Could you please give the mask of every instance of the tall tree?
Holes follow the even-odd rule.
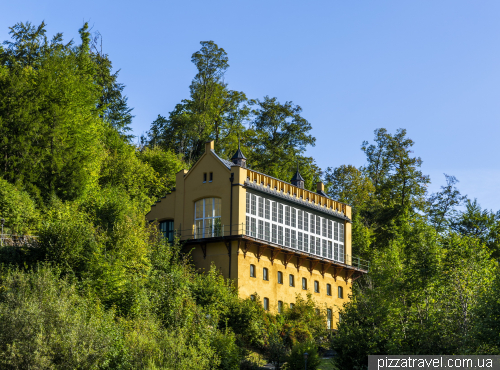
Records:
[[[223,156],[228,157],[232,155],[231,151],[236,145],[238,135],[242,133],[244,129],[243,124],[249,115],[250,110],[246,104],[247,100],[246,95],[242,92],[230,90],[224,80],[224,75],[229,67],[227,53],[212,41],[203,41],[201,49],[193,54],[191,60],[196,67],[198,71],[190,86],[190,99],[183,99],[169,115],[168,119],[160,115],[152,124],[146,142],[151,146],[159,146],[167,150],[173,150],[181,155],[187,163],[194,163],[204,151],[204,143],[209,140],[215,140],[215,150]]]
[[[288,180],[293,176],[299,161],[301,174],[306,181],[306,187],[312,187],[314,182],[320,179],[321,171],[316,165],[313,158],[304,156],[307,146],[314,146],[316,140],[310,133],[312,126],[306,119],[301,116],[302,108],[290,101],[281,104],[276,97],[272,98],[265,96],[263,100],[256,100],[253,104],[257,107],[253,110],[254,118],[250,126],[247,146],[250,150],[248,163],[255,169],[275,177]]]
[[[466,198],[466,196],[462,196],[460,192],[455,185],[459,182],[454,176],[444,174],[446,178],[446,186],[441,186],[441,191],[433,194],[428,198],[429,206],[429,211],[428,213],[430,221],[434,226],[438,232],[443,232],[449,225],[451,220],[456,214],[456,207],[462,205]]]
[[[99,99],[98,108],[102,112],[100,116],[122,135],[121,136],[127,140],[131,140],[134,136],[130,134],[131,130],[130,126],[134,117],[131,112],[134,109],[128,106],[128,97],[123,94],[125,85],[118,82],[118,77],[120,70],[113,72],[112,64],[108,54],[103,52],[102,41],[102,35],[97,32],[91,43],[91,57],[95,64],[95,81],[101,88],[101,94]]]
[[[327,188],[327,194],[337,200],[349,204],[357,211],[364,207],[369,203],[374,191],[374,186],[370,178],[365,175],[363,171],[351,165],[342,165],[334,169],[328,166],[325,175],[325,180]]]
[[[8,47],[0,57],[2,64],[0,68],[0,172],[2,177],[12,183],[23,184],[32,195],[42,194],[45,198],[54,194],[64,199],[72,199],[82,194],[96,183],[101,159],[98,153],[101,147],[102,126],[99,117],[98,102],[99,88],[93,81],[94,65],[89,56],[89,36],[87,23],[80,29],[81,45],[62,44],[62,34],[57,34],[50,43],[45,36],[44,22],[38,28],[30,24],[19,23],[10,29],[13,40],[5,43]]]
[[[417,210],[424,211],[426,204],[425,197],[427,185],[430,181],[428,176],[423,175],[420,169],[423,161],[418,157],[413,157],[411,148],[414,144],[413,140],[407,137],[405,129],[398,129],[394,135],[388,133],[386,129],[375,129],[375,144],[370,144],[365,141],[362,146],[368,161],[365,171],[374,184],[375,190],[369,209],[366,213],[367,221],[375,228],[375,232],[379,236],[375,239],[379,247],[387,246],[389,241],[395,237],[399,227],[413,217],[418,217]]]

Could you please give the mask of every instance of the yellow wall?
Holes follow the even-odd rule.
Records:
[[[285,268],[284,260],[285,256],[283,253],[279,253],[272,264],[270,258],[271,254],[270,250],[265,250],[259,261],[257,257],[257,246],[251,246],[245,256],[241,247],[238,256],[238,285],[240,297],[246,298],[255,293],[258,294],[261,300],[265,297],[270,299],[270,310],[276,313],[279,299],[286,304],[294,303],[298,293],[304,298],[309,291],[314,299],[320,307],[332,309],[334,314],[334,323],[336,322],[335,317],[339,307],[346,302],[351,291],[352,284],[344,282],[343,273],[334,280],[332,267],[325,272],[324,277],[320,273],[321,266],[318,263],[311,274],[307,268],[310,265],[308,261],[303,262],[303,266],[296,268],[296,257],[292,258]],[[256,265],[256,278],[250,277],[250,264]],[[263,267],[268,268],[269,274],[269,281],[263,280]],[[295,283],[295,287],[289,287],[289,275],[294,274]],[[316,279],[319,282],[320,290],[319,294],[314,292],[314,282]],[[327,296],[326,284],[331,284],[332,288],[332,296]],[[278,271],[283,272],[283,284],[278,284]],[[302,290],[302,277],[307,279],[307,290]],[[338,298],[338,286],[343,287],[343,299]]]
[[[181,232],[181,240],[193,239],[194,213],[194,205],[197,200],[213,197],[221,199],[221,222],[224,226],[225,235],[229,235],[231,192],[231,187],[233,192],[232,235],[244,234],[241,225],[246,222],[246,190],[242,185],[248,179],[262,185],[285,190],[294,196],[329,209],[337,210],[344,213],[347,217],[351,218],[351,207],[303,189],[299,189],[289,184],[238,166],[233,166],[230,171],[211,151],[214,142],[207,143],[205,153],[190,171],[182,170],[176,174],[176,190],[155,204],[147,215],[148,221],[174,219],[176,232]],[[231,245],[231,277],[239,289],[240,296],[244,298],[256,293],[262,298],[269,298],[271,311],[277,312],[278,299],[287,304],[295,302],[296,293],[306,297],[306,292],[302,288],[302,277],[307,278],[309,291],[320,306],[333,309],[333,324],[338,320],[338,309],[348,298],[352,284],[344,281],[343,274],[334,279],[331,268],[322,276],[320,272],[321,265],[319,263],[311,274],[304,265],[297,270],[294,264],[297,257],[293,257],[285,269],[284,254],[280,253],[271,264],[270,251],[266,250],[259,261],[256,256],[256,246],[250,247],[245,257],[243,253],[244,241],[232,240]],[[213,262],[226,278],[229,277],[229,257],[227,248],[223,241],[207,243],[205,259],[200,245],[188,245],[187,249],[192,250],[192,259],[197,269],[208,270]],[[351,223],[345,222],[345,254],[351,256]],[[267,267],[269,271],[269,282],[262,279],[262,267]],[[250,263],[256,266],[257,278],[250,278]],[[344,299],[337,298],[337,286],[344,287]],[[277,271],[283,271],[283,285],[277,283]],[[289,287],[289,274],[295,275],[295,287]],[[320,282],[320,293],[314,293],[314,280]],[[332,296],[326,296],[326,283],[332,285]],[[231,172],[234,172],[233,187],[230,181]],[[213,181],[209,182],[209,172],[213,172]],[[207,173],[207,182],[203,183],[203,173]]]

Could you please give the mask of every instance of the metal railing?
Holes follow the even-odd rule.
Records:
[[[312,257],[354,267],[368,272],[370,268],[370,262],[343,252],[340,254],[339,258],[332,258],[311,252],[307,250],[286,246],[272,241],[270,235],[266,234],[261,238],[257,232],[246,227],[245,223],[229,225],[220,224],[215,222],[207,227],[199,227],[194,223],[190,229],[175,230],[175,235],[182,241],[229,237],[232,236],[245,236],[255,240],[293,252],[309,255]]]

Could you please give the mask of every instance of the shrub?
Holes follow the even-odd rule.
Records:
[[[319,355],[317,346],[314,342],[310,341],[306,341],[298,344],[293,347],[286,366],[286,370],[303,370],[305,361],[304,357],[304,353],[308,353],[307,362],[307,370],[316,370],[321,363],[321,359]]]

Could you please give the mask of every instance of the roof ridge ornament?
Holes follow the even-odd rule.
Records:
[[[303,177],[301,175],[299,171],[299,159],[297,159],[297,170],[295,174],[292,178],[291,180],[291,184],[299,188],[304,189],[304,185],[305,181]]]
[[[241,149],[240,141],[240,137],[238,134],[238,148],[237,150],[231,159],[232,162],[236,165],[246,168],[246,158],[242,152]]]

